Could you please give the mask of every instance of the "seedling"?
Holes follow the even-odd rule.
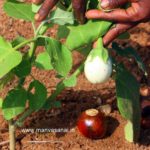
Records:
[[[15,130],[17,126],[21,126],[26,118],[34,112],[44,109],[50,109],[54,107],[61,107],[61,103],[55,99],[66,87],[72,87],[76,85],[78,75],[84,71],[84,62],[71,74],[70,72],[72,68],[72,51],[77,50],[86,57],[95,51],[97,54],[92,56],[92,60],[97,55],[101,62],[105,62],[107,64],[101,63],[103,68],[107,67],[107,73],[98,74],[99,76],[103,75],[103,79],[97,79],[105,82],[111,74],[111,66],[116,73],[115,79],[116,83],[116,92],[118,107],[122,116],[129,121],[128,122],[125,128],[125,136],[128,141],[133,142],[137,141],[139,134],[141,117],[139,99],[139,84],[135,78],[123,65],[115,61],[115,58],[111,57],[108,50],[103,45],[100,41],[96,50],[91,50],[94,41],[98,40],[102,41],[102,37],[114,23],[102,20],[87,20],[89,21],[82,20],[82,15],[75,13],[78,17],[80,23],[84,23],[86,24],[80,25],[74,16],[74,12],[72,9],[71,1],[63,0],[63,3],[58,3],[56,9],[51,12],[50,16],[40,23],[39,27],[36,27],[34,18],[35,14],[39,10],[40,6],[22,3],[12,0],[7,0],[4,4],[3,9],[7,14],[7,15],[16,19],[21,19],[29,22],[33,25],[34,36],[29,39],[22,37],[17,37],[12,41],[7,41],[1,35],[0,40],[0,87],[4,87],[15,75],[18,79],[18,84],[12,90],[8,92],[6,97],[2,100],[0,102],[4,118],[9,121],[10,145],[10,150],[15,150]],[[61,80],[57,85],[55,91],[48,98],[47,94],[47,90],[44,84],[34,78],[31,72],[32,66],[45,70],[55,70],[57,73]],[[111,51],[112,50],[116,51],[116,54],[127,58],[133,57],[137,62],[139,67],[146,73],[144,65],[141,60],[141,59],[132,47],[129,47],[122,50],[116,43],[113,43]],[[56,38],[49,37],[45,35],[46,31],[56,23],[58,26],[58,30]],[[87,0],[86,10],[89,9],[98,8],[98,0]],[[24,82],[28,76],[32,76],[32,80],[27,88],[24,88]],[[44,46],[44,52],[43,52],[35,56],[36,49],[40,46]],[[20,49],[24,47],[26,48],[26,52],[22,53]],[[66,39],[66,43],[61,43],[60,39]],[[85,68],[85,74],[87,69]]]

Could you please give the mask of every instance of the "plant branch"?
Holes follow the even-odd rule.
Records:
[[[15,47],[13,48],[16,50],[24,46],[29,43],[33,42],[37,40],[37,38],[33,38],[28,40],[27,40],[21,43]]]
[[[46,101],[44,105],[42,106],[48,105],[50,105],[48,104],[52,102],[51,101],[55,100],[58,95],[65,89],[65,87],[63,83],[63,81],[62,81],[58,84],[59,88],[59,91],[55,90],[53,94],[52,92],[52,95],[49,96]],[[84,67],[84,63],[82,63],[75,71],[70,77],[75,76],[77,76],[83,71]]]
[[[34,35],[35,37],[36,29],[34,23],[32,21],[33,32],[34,30]]]
[[[29,116],[35,111],[31,109],[27,109],[19,119],[14,123],[16,127],[17,126],[21,127],[25,119]]]
[[[37,36],[38,35],[40,30],[44,24],[48,22],[48,20],[47,22],[46,20],[42,22],[38,27],[35,34]],[[44,33],[43,32],[43,34],[44,34]]]
[[[24,77],[19,80],[18,87],[19,87],[23,86],[25,79],[25,77]]]
[[[15,136],[15,126],[13,120],[10,120],[9,123],[9,133],[10,145],[9,143],[10,147],[10,150],[15,150],[15,143],[16,145],[15,141],[16,143]]]
[[[36,31],[35,36],[35,38],[28,40],[22,43],[15,47],[15,49],[17,49],[21,47],[22,47],[28,43],[32,42],[31,48],[29,52],[29,56],[31,60],[31,63],[34,56],[35,51],[37,46],[35,41],[36,41],[39,36],[38,35],[40,30],[44,24],[48,22],[48,20],[47,20],[43,22],[42,22]],[[23,114],[14,124],[16,126],[22,126],[23,123],[26,118],[32,114],[35,111],[31,109],[27,109]],[[76,70],[70,77],[73,76],[77,76],[82,72],[84,67],[84,63],[80,65]],[[61,90],[58,91],[60,92],[55,91],[51,96],[47,98],[47,102],[49,99],[49,102],[52,98],[54,100],[57,96],[58,94],[62,92],[63,89],[64,91],[65,86],[62,86]],[[63,85],[63,81],[62,83],[61,81],[60,86]]]
[[[34,57],[34,54],[37,47],[36,43],[34,41],[32,44],[31,42],[31,47],[29,51],[30,62],[31,60],[31,63]]]
[[[83,72],[84,67],[84,63],[82,63],[71,76],[75,76],[73,75],[77,76],[82,72]]]

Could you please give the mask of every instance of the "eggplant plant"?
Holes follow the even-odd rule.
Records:
[[[116,85],[116,92],[118,108],[122,116],[127,120],[127,124],[125,128],[125,138],[131,142],[136,142],[139,136],[140,128],[140,119],[141,115],[140,111],[139,94],[139,84],[136,79],[123,65],[115,61],[115,58],[111,57],[109,51],[116,51],[117,54],[127,58],[134,57],[140,69],[146,74],[146,71],[143,63],[135,50],[131,47],[126,48],[123,50],[115,43],[113,43],[112,49],[104,48],[102,41],[102,37],[114,23],[103,20],[87,20],[83,19],[83,14],[79,14],[72,9],[77,7],[71,4],[71,0],[61,0],[61,2],[57,3],[57,6],[44,21],[42,21],[38,27],[36,27],[34,17],[41,6],[39,5],[22,3],[15,0],[6,0],[4,4],[3,9],[7,15],[15,19],[21,19],[31,23],[33,28],[34,34],[33,38],[27,39],[24,37],[17,37],[11,41],[7,41],[4,37],[0,36],[0,85],[1,89],[16,76],[18,79],[18,83],[13,89],[9,91],[4,99],[0,98],[0,105],[4,117],[9,123],[10,145],[10,150],[15,150],[15,130],[17,126],[22,126],[25,119],[34,112],[38,111],[42,109],[47,110],[56,107],[61,107],[61,102],[56,100],[57,96],[66,88],[76,86],[78,75],[85,71],[85,74],[88,80],[93,83],[101,83],[106,81],[111,76],[112,68],[116,73],[115,77]],[[33,66],[46,71],[55,70],[59,76],[61,80],[57,85],[55,90],[49,97],[46,88],[44,84],[37,80],[32,75],[31,70]],[[80,65],[72,74],[70,72],[73,66],[72,59],[72,51],[79,51],[87,60]],[[80,7],[85,11],[89,9],[98,8],[99,0],[87,0],[84,7]],[[58,26],[58,30],[56,38],[46,36],[46,31],[56,23]],[[28,76],[32,76],[32,81],[27,88],[24,88],[25,81]],[[39,46],[43,46],[44,51],[37,55],[35,53]],[[98,44],[96,48],[92,50],[92,43],[98,39]],[[22,53],[20,49],[24,47],[26,48],[26,52]],[[60,39],[66,39],[66,43],[61,43]]]

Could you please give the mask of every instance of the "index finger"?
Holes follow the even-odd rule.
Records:
[[[102,19],[111,21],[124,22],[132,22],[133,16],[136,16],[136,14],[135,10],[131,7],[125,10],[126,9],[117,9],[110,12],[105,12],[101,10],[90,10],[87,12],[86,13],[86,17],[89,19]]]
[[[50,11],[56,4],[59,0],[45,0],[43,4],[38,12],[35,16],[35,20],[37,21],[41,21],[45,19],[48,15]]]

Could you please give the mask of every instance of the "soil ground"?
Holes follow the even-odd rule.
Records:
[[[125,141],[124,136],[124,125],[126,124],[126,120],[123,119],[119,113],[116,106],[115,87],[115,82],[111,79],[107,82],[108,83],[95,85],[91,84],[85,79],[84,74],[79,76],[77,86],[74,88],[69,88],[62,92],[60,96],[57,99],[62,101],[63,107],[59,109],[55,109],[47,111],[41,111],[33,114],[27,118],[23,127],[17,130],[17,135],[18,139],[17,144],[17,150],[44,150],[42,149],[49,150],[150,150],[150,130],[141,129],[141,133],[139,143],[134,144],[129,142]],[[85,110],[89,108],[95,108],[101,104],[110,104],[112,107],[112,112],[108,115],[106,119],[108,126],[106,135],[103,139],[95,140],[91,140],[84,137],[79,133],[76,124],[77,119],[80,113]],[[116,40],[120,45],[125,46],[132,45],[136,49],[146,65],[148,71],[150,74],[150,58],[150,23],[145,23],[139,25],[130,31],[131,35],[130,39],[121,41]],[[11,40],[20,35],[27,38],[32,37],[33,33],[31,26],[31,24],[21,20],[16,20],[9,17],[3,12],[2,7],[4,1],[2,0],[0,3],[0,35],[5,37],[7,40]],[[59,81],[55,76],[55,72],[51,71],[42,71],[32,67],[32,75],[37,79],[38,79],[45,84],[50,95],[55,88],[55,86]],[[138,80],[142,83],[142,74],[139,70],[136,63],[133,61],[129,63],[124,57],[123,59],[119,58],[123,62],[124,62],[130,71],[136,76]],[[8,127],[7,122],[5,122],[0,111],[0,142],[8,141]],[[0,93],[0,97],[5,97],[7,91],[11,89],[15,84],[17,79],[15,79],[7,85]],[[74,66],[78,66],[83,58],[78,52],[74,52],[73,56],[74,60]],[[60,133],[54,132],[50,132],[43,131],[43,133],[39,133],[36,129],[62,129],[65,131]],[[55,27],[49,30],[48,35],[55,36],[56,31]],[[0,146],[0,150],[9,150],[7,143],[5,146]],[[46,142],[34,143],[32,141],[48,141]],[[30,76],[26,81],[27,86],[30,80]],[[148,78],[147,84],[150,83]],[[42,48],[38,50],[42,52]]]

